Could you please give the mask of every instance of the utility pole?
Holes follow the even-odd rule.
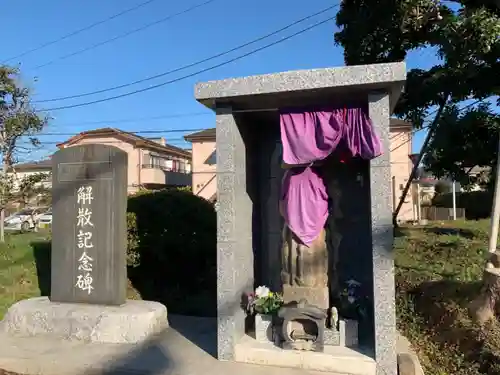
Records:
[[[456,220],[456,191],[455,182],[453,179],[452,184],[452,198],[453,216],[453,220]]]
[[[495,182],[495,187],[494,191],[492,212],[491,216],[489,244],[488,249],[490,253],[494,253],[496,250],[498,237],[500,214],[500,133],[499,135],[499,140],[497,160]]]

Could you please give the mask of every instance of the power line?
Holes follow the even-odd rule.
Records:
[[[113,15],[107,18],[101,20],[82,28],[58,38],[49,42],[43,44],[12,57],[1,62],[5,63],[18,58],[23,57],[31,53],[38,51],[42,49],[70,38],[83,32],[105,23],[129,13],[147,5],[157,0],[148,0],[135,6]]]
[[[168,75],[193,67],[212,60],[226,55],[243,48],[268,38],[288,29],[309,19],[324,13],[338,6],[338,4],[326,8],[318,12],[303,18],[272,32],[238,46],[212,56],[181,67],[176,68],[163,73],[148,77],[128,83],[103,89],[95,91],[67,96],[34,101],[32,103],[38,103],[58,101],[71,99],[93,95],[115,90],[124,88],[159,78]]]
[[[63,143],[68,140],[66,139],[62,140],[50,141],[41,141],[40,144],[41,146],[48,145],[55,145]],[[187,142],[182,138],[173,138],[171,139],[167,139],[165,140],[167,145],[171,142]],[[120,141],[114,141],[110,140],[102,143],[107,144],[121,144],[124,142]],[[33,149],[35,150],[39,147],[35,147]],[[179,146],[174,146],[177,147]]]
[[[180,118],[202,116],[213,115],[213,113],[208,111],[203,112],[196,112],[188,113],[172,114],[156,116],[152,117],[134,118],[129,118],[114,120],[104,120],[85,122],[64,124],[64,126],[78,126],[93,125],[106,124],[129,123],[140,122],[147,121],[165,119]]]
[[[197,4],[186,9],[182,11],[175,13],[156,21],[152,22],[128,32],[121,34],[117,36],[95,44],[72,53],[65,55],[59,57],[41,65],[39,65],[33,68],[34,70],[42,68],[52,64],[58,61],[66,59],[80,54],[94,49],[99,47],[113,42],[149,28],[165,22],[170,20],[176,17],[187,13],[218,0],[208,0],[201,3]]]
[[[139,134],[146,134],[169,133],[173,133],[192,132],[196,132],[200,131],[209,130],[206,128],[186,128],[182,129],[169,129],[147,130],[143,130],[135,131],[123,130],[128,133]],[[74,133],[50,132],[52,133],[41,133],[36,135],[35,137],[44,136],[72,136],[76,134]],[[83,133],[87,131],[82,131]]]
[[[126,132],[135,134],[139,135],[144,134],[177,133],[188,133],[202,131],[210,129],[211,128],[183,128],[181,129],[162,129],[140,130],[135,131],[133,130],[125,130]],[[43,136],[72,136],[76,133],[51,132],[49,133],[45,133],[37,134],[36,137]],[[476,100],[476,101],[465,106],[459,109],[459,112],[461,112],[482,101],[483,100]],[[430,127],[430,125],[426,125],[418,129],[414,129],[411,133],[415,134]],[[182,114],[166,116],[159,116],[154,118],[159,118],[183,116],[189,116],[193,114],[185,113],[187,114]],[[408,139],[390,151],[392,152],[401,147],[409,143],[411,138]],[[394,140],[402,138],[405,134],[399,134],[390,139],[394,141]],[[170,138],[166,141],[183,141],[183,138]],[[89,123],[87,124],[106,123],[110,123],[110,121],[99,121],[97,122]],[[63,141],[53,141],[56,143],[60,143]],[[115,122],[119,122],[124,120],[115,120]],[[201,114],[207,114],[205,113],[198,113]],[[43,141],[44,143],[48,141]]]
[[[268,44],[244,54],[212,66],[187,75],[158,84],[141,89],[136,90],[119,95],[97,100],[71,105],[70,105],[38,110],[35,112],[43,112],[60,110],[81,107],[95,104],[109,101],[129,96],[148,91],[187,79],[205,72],[210,71],[246,57],[271,47],[304,33],[314,28],[333,20],[336,17],[334,16],[316,23],[306,28],[272,43]]]

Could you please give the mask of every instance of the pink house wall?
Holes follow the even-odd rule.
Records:
[[[192,146],[192,190],[195,195],[198,195],[208,200],[212,198],[217,193],[216,168],[216,164],[211,165],[206,162],[212,155],[215,151],[215,140],[213,141],[205,141],[201,142],[197,141],[193,141]]]
[[[412,133],[410,127],[395,127],[390,130],[390,145],[391,143],[390,154],[391,170],[392,188],[393,210],[397,207],[404,187],[406,184],[412,168],[412,163],[409,156],[412,152]],[[414,212],[411,191],[409,191],[398,216],[399,221],[404,222],[414,220]]]
[[[141,184],[150,183],[158,183],[160,184],[165,181],[164,173],[160,170],[148,169],[143,169],[142,166],[148,158],[151,151],[135,147],[131,144],[111,136],[107,137],[95,137],[83,138],[73,144],[69,147],[84,144],[102,144],[114,146],[128,153],[128,193],[131,194],[137,192]],[[156,174],[155,172],[160,172]]]
[[[393,203],[393,211],[397,205],[403,189],[411,172],[412,164],[409,156],[412,152],[412,134],[410,126],[395,126],[390,128],[390,141],[391,145],[390,154]],[[209,200],[217,192],[216,169],[216,165],[210,165],[205,163],[215,150],[215,141],[192,141],[192,187],[193,193]],[[414,211],[410,193],[407,197],[397,218],[402,222],[414,220]]]

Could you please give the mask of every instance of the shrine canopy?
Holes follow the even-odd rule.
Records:
[[[374,91],[381,91],[389,93],[391,113],[394,108],[404,87],[406,76],[406,66],[405,62],[376,64],[331,68],[292,71],[203,82],[195,85],[195,99],[207,107],[213,109],[217,107],[230,106],[234,111],[256,109],[277,109],[313,105],[331,105],[333,100],[338,101],[346,101]]]

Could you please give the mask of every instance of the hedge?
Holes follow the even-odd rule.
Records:
[[[460,192],[456,194],[456,204],[458,208],[464,208],[465,212],[466,218],[470,220],[476,220],[490,217],[492,205],[492,192],[488,191],[474,191],[470,192]],[[453,207],[453,198],[452,193],[447,193],[445,194],[439,194],[434,197],[432,202],[432,206],[451,208]]]
[[[165,303],[171,312],[198,315],[215,315],[216,271],[216,213],[212,204],[188,191],[179,189],[167,190],[140,193],[129,198],[127,219],[128,229],[128,246],[127,257],[129,268],[129,279],[144,299],[155,300]]]

